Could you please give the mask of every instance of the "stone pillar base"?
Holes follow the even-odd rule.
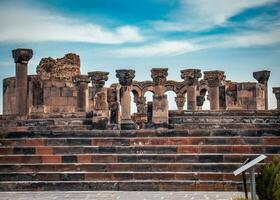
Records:
[[[165,127],[168,126],[168,104],[167,95],[157,96],[159,95],[154,95],[153,98],[153,114],[152,121],[155,126],[159,126],[161,125]]]
[[[122,120],[121,123],[121,129],[124,130],[133,130],[138,129],[138,126],[131,120]]]

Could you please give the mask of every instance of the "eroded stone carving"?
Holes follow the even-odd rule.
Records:
[[[30,59],[32,58],[33,54],[33,50],[31,49],[16,49],[12,50],[12,53],[14,60],[15,63],[23,63],[27,64]]]
[[[270,71],[264,70],[262,71],[255,72],[254,71],[253,76],[259,83],[264,84],[269,80],[270,75]]]
[[[46,58],[42,58],[38,66],[37,67],[37,74],[40,76],[41,80],[57,80],[72,81],[75,76],[80,75],[80,60],[79,56],[73,53],[68,53],[62,58],[60,58],[54,59],[50,57]]]
[[[222,80],[226,80],[225,79],[224,71],[220,71],[216,70],[214,71],[205,71],[204,74],[204,79],[206,80],[209,87],[218,87],[221,83]]]
[[[201,70],[199,69],[188,69],[184,70],[181,70],[181,78],[184,79],[184,83],[189,86],[196,84],[198,84],[198,79],[201,78],[202,74],[201,75]]]
[[[119,83],[123,86],[131,86],[134,78],[135,78],[135,70],[125,69],[119,69],[121,70],[116,70],[116,76],[119,80]]]
[[[151,76],[155,85],[164,85],[167,79],[168,73],[168,68],[152,68],[151,71]]]
[[[178,110],[183,110],[184,105],[186,100],[185,96],[182,94],[178,94],[175,98],[175,100]]]

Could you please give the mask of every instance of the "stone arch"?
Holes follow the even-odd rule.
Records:
[[[145,93],[149,91],[150,92],[155,93],[155,91],[154,86],[146,86],[148,87],[144,87],[142,90],[143,97],[145,94]]]

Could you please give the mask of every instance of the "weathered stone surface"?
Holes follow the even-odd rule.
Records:
[[[166,80],[167,80],[168,72],[168,68],[152,68],[151,71],[151,76],[155,85],[161,85],[165,84]]]
[[[270,71],[264,70],[262,71],[255,72],[254,71],[253,76],[259,83],[265,84],[268,80],[270,76]]]
[[[119,82],[122,86],[131,86],[132,84],[132,82],[135,76],[135,70],[127,69],[119,69],[121,70],[116,70],[116,77],[118,78]]]
[[[31,49],[15,49],[12,51],[13,59],[14,57],[14,62],[17,63],[27,64],[30,59],[32,58],[33,54],[33,50]]]
[[[186,70],[181,70],[181,78],[184,79],[185,84],[188,86],[195,85],[193,84],[198,84],[198,79],[201,78],[202,74],[201,75],[201,70],[199,69],[184,69]]]
[[[73,53],[68,53],[62,58],[54,59],[50,57],[41,59],[40,63],[37,67],[37,74],[40,76],[41,80],[57,80],[72,81],[75,76],[80,75],[80,60],[79,56]]]

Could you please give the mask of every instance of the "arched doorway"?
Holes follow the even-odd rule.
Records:
[[[208,95],[208,91],[206,89],[202,89],[201,91],[200,89],[200,98],[204,97],[202,106],[200,106],[200,109],[203,110],[210,110],[210,103]]]
[[[168,91],[164,93],[167,95],[168,103],[168,110],[177,110],[177,106],[175,101],[175,97],[177,96],[175,92],[173,91]]]

